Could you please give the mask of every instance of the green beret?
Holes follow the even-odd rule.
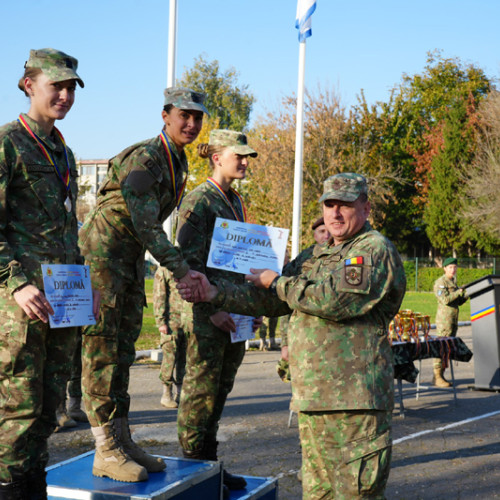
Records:
[[[453,264],[457,265],[457,259],[453,257],[447,257],[443,262],[443,267],[448,267],[446,266],[451,265]]]

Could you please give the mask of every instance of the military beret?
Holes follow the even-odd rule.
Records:
[[[447,257],[443,262],[443,267],[445,267],[449,265],[455,264],[455,266],[458,262],[456,258],[452,257]]]

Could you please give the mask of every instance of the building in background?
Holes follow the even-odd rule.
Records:
[[[107,171],[108,163],[108,159],[101,159],[97,160],[77,160],[77,166],[79,175],[80,201],[85,203],[91,206],[95,206],[96,197],[99,186],[104,179]]]

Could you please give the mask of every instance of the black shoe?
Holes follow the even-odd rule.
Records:
[[[230,474],[225,470],[223,470],[223,484],[230,490],[240,490],[245,488],[247,484],[246,480],[243,477]]]
[[[223,483],[223,499],[225,500],[229,500],[230,498],[230,492],[229,488],[225,485]]]

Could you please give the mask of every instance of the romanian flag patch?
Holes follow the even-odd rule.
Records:
[[[356,265],[362,265],[363,263],[363,257],[359,256],[361,257],[356,257],[348,259],[345,260],[345,266]]]

